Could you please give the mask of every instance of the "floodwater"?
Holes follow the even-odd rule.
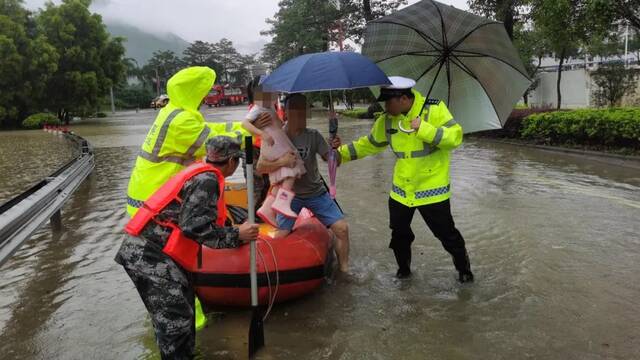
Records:
[[[453,212],[458,227],[466,238],[476,279],[474,285],[458,285],[450,258],[417,215],[414,221],[414,277],[407,281],[394,280],[395,262],[388,246],[387,199],[394,157],[389,152],[345,165],[338,173],[338,198],[350,222],[353,272],[350,278],[333,280],[312,296],[275,307],[265,325],[267,347],[257,357],[264,359],[640,359],[640,171],[590,161],[578,157],[470,139],[452,155]],[[126,220],[124,211],[125,189],[138,148],[156,112],[125,113],[72,127],[95,147],[95,171],[63,208],[63,230],[53,235],[47,226],[36,234],[0,269],[0,358],[7,359],[141,359],[158,357],[149,319],[131,281],[113,260],[121,240],[121,230]],[[73,154],[63,139],[38,131],[0,133],[0,201],[6,200],[55,170]],[[198,345],[201,358],[243,359],[246,323],[239,313],[215,315],[208,328],[199,333]],[[372,122],[363,120],[342,120],[340,132],[345,141],[367,133]],[[203,109],[209,121],[241,120],[245,108]],[[309,123],[326,133],[327,123],[320,116]]]

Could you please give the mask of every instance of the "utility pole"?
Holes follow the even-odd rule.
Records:
[[[115,114],[115,108],[114,99],[113,90],[113,86],[111,86],[110,89],[110,94],[111,106],[111,110],[112,114]]]
[[[160,80],[158,72],[158,68],[156,66],[155,70],[156,78],[156,83],[157,97],[161,96],[160,95]]]
[[[628,55],[628,48],[629,30],[629,24],[627,20],[625,35],[625,68],[628,68],[629,64]]]

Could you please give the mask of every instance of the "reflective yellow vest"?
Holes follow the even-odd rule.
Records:
[[[392,188],[390,194],[391,198],[409,207],[414,207],[441,202],[450,198],[449,164],[450,160],[450,151],[458,147],[462,142],[463,134],[462,127],[456,123],[443,101],[426,99],[418,92],[413,90],[415,97],[413,105],[407,115],[390,116],[386,113],[377,118],[369,134],[349,144],[342,145],[338,150],[343,163],[379,153],[389,147],[397,158],[395,163]],[[418,131],[411,133],[401,131],[399,125],[404,129],[410,129],[411,121],[419,115],[423,107],[422,121]]]
[[[170,178],[197,159],[201,158],[206,154],[205,143],[208,138],[220,135],[236,137],[240,140],[249,133],[241,127],[241,122],[229,123],[206,123],[199,109],[202,100],[210,90],[215,81],[216,75],[214,71],[207,67],[190,67],[180,71],[170,78],[167,84],[167,90],[170,99],[168,105],[161,109],[150,129],[141,148],[137,158],[129,181],[127,195],[127,213],[132,217],[141,205],[146,200]]]

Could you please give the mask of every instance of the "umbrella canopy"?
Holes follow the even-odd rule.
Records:
[[[412,78],[417,82],[416,88],[428,97],[444,100],[456,119],[462,126],[465,133],[500,128],[506,121],[514,106],[531,84],[517,51],[510,40],[502,23],[489,20],[432,0],[424,0],[388,16],[370,22],[367,26],[363,54],[374,60],[387,74]]]
[[[290,60],[279,67],[263,80],[261,84],[265,91],[290,93],[335,90],[342,90],[390,84],[386,75],[378,66],[369,59],[361,54],[350,52],[323,52],[303,55]]]

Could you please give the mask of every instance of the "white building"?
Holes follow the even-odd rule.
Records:
[[[598,65],[606,61],[620,61],[620,59],[613,59],[605,60],[596,58],[587,60],[583,59],[571,59],[564,64],[561,79],[562,108],[582,108],[595,106],[593,100],[594,83],[591,77],[591,73],[598,69]],[[553,59],[545,59],[541,68],[537,75],[539,83],[536,89],[529,94],[529,105],[537,107],[555,107],[557,103],[557,91],[558,63]],[[623,105],[628,106],[640,106],[640,78],[639,78],[635,94],[624,98]],[[636,59],[629,58],[629,66],[633,68],[640,69],[640,62]]]

